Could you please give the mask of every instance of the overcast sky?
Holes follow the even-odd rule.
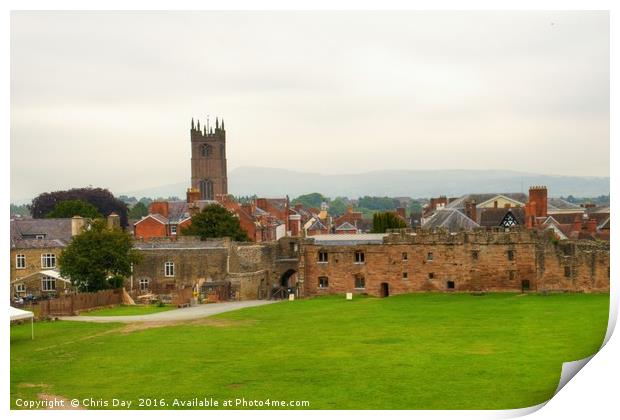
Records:
[[[384,169],[507,169],[547,174],[609,176],[609,24],[607,12],[411,12],[160,12],[93,12],[13,13],[11,25],[11,200],[27,199],[45,191],[90,185],[110,188],[117,193],[190,180],[190,118],[222,117],[226,120],[229,170],[250,165],[334,174]]]

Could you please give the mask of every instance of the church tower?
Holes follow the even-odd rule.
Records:
[[[216,117],[215,129],[208,124],[201,127],[199,120],[196,126],[192,118],[190,131],[191,143],[191,184],[192,188],[200,192],[200,200],[214,200],[216,196],[228,194],[227,189],[226,136],[223,119],[221,122]]]

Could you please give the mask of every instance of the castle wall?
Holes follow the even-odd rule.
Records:
[[[155,293],[164,293],[168,291],[190,287],[201,284],[206,281],[222,281],[226,279],[228,251],[228,247],[224,244],[208,244],[197,242],[186,242],[183,247],[178,247],[178,243],[171,241],[160,241],[151,248],[143,247],[139,249],[144,259],[138,264],[134,265],[133,274],[133,283],[128,279],[125,283],[126,288],[134,292],[140,292],[140,279],[149,279],[149,291]],[[168,278],[165,274],[165,262],[174,262],[174,276]],[[172,245],[166,248],[166,244]]]
[[[526,230],[512,229],[491,231],[485,230],[453,234],[443,231],[424,231],[391,233],[379,244],[318,245],[313,237],[302,240],[288,238],[260,244],[232,242],[226,239],[204,242],[185,237],[174,240],[151,241],[139,246],[145,259],[134,267],[133,289],[138,290],[140,278],[149,278],[153,291],[163,292],[174,288],[193,287],[207,281],[229,281],[241,300],[266,298],[274,286],[299,286],[303,296],[311,296],[350,292],[381,296],[387,283],[390,295],[424,291],[460,291],[519,292],[525,289],[535,291],[609,291],[609,244],[586,241],[573,242],[553,240],[551,235]],[[175,263],[175,277],[165,277],[164,270],[166,260]],[[328,262],[319,262],[319,252],[327,252]],[[328,287],[319,287],[319,277],[327,277]],[[364,253],[364,263],[356,262],[355,252]],[[356,288],[356,276],[363,279],[363,287]],[[365,235],[350,235],[361,238]]]
[[[280,241],[260,244],[235,242],[225,239],[202,241],[192,237],[181,236],[177,238],[152,238],[147,242],[137,242],[136,247],[142,254],[143,260],[134,266],[133,275],[133,284],[129,278],[125,283],[126,288],[136,293],[146,293],[140,290],[140,279],[149,279],[149,293],[165,293],[177,289],[199,286],[204,282],[229,281],[241,300],[266,298],[272,287],[278,285],[282,274],[288,270],[297,268],[298,261],[296,257],[298,251],[297,240],[285,237]],[[165,262],[174,262],[174,277],[165,277]]]
[[[512,230],[508,232],[480,232],[452,235],[446,232],[437,233],[418,231],[415,236],[408,234],[393,234],[386,237],[383,244],[326,246],[314,244],[310,238],[303,245],[302,256],[304,295],[309,296],[350,292],[381,296],[383,292],[381,283],[388,283],[390,295],[420,291],[510,291],[517,292],[522,290],[609,291],[609,247],[601,244],[572,243],[566,244],[553,242],[548,238],[531,231]],[[364,288],[355,288],[356,276],[364,276]],[[364,252],[364,263],[355,262],[355,252]],[[327,252],[328,262],[319,262],[319,252]],[[327,277],[328,287],[320,288],[320,277]],[[571,268],[570,274],[564,270],[568,264]],[[564,247],[571,250],[568,256]]]

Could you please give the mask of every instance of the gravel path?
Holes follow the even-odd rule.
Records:
[[[60,320],[106,323],[117,322],[125,323],[142,322],[170,322],[190,320],[202,318],[225,312],[233,311],[244,308],[258,306],[274,303],[276,301],[260,300],[253,300],[249,301],[244,301],[226,302],[211,304],[204,304],[192,307],[172,310],[146,315],[120,316],[71,316],[59,317]]]

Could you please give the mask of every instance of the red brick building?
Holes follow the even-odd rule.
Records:
[[[192,216],[203,209],[206,205],[220,204],[216,201],[206,200],[199,200],[199,191],[192,189],[188,189],[186,201],[154,201],[149,206],[149,214],[133,224],[134,236],[136,239],[145,240],[161,237],[175,237],[181,233],[181,229],[190,225]]]

